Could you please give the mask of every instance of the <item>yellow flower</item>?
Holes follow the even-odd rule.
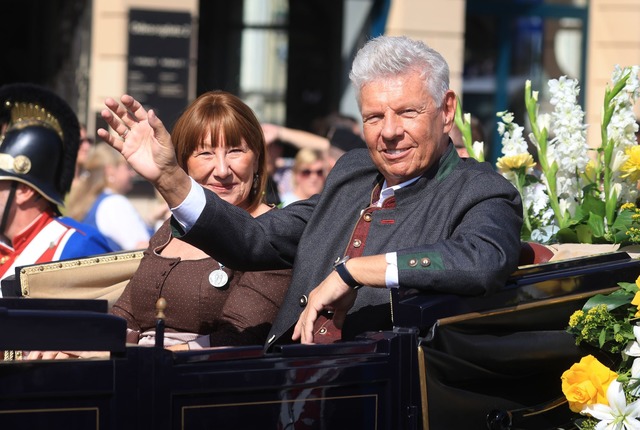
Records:
[[[629,147],[625,150],[625,154],[628,158],[621,167],[620,169],[622,173],[621,176],[623,179],[629,177],[632,182],[636,181],[640,179],[640,146],[636,145]]]
[[[631,304],[637,307],[637,311],[635,314],[635,318],[640,317],[640,291],[636,292],[634,297],[632,301],[631,300]]]
[[[597,179],[596,171],[595,167],[595,163],[593,160],[589,160],[585,168],[584,177],[591,183],[595,183]]]
[[[628,203],[624,203],[620,208],[622,210],[631,210],[636,208],[635,204],[630,202],[626,202]]]
[[[576,310],[570,317],[569,322],[569,326],[572,327],[576,327],[584,315],[584,312],[581,310]]]
[[[496,165],[500,172],[505,173],[518,170],[522,168],[526,170],[534,167],[535,163],[531,154],[527,153],[517,154],[518,155],[505,156],[498,159]]]
[[[639,290],[636,292],[631,304],[637,307],[638,309],[635,315],[635,317],[640,317],[640,277],[638,277],[635,282]]]
[[[606,394],[609,386],[611,382],[617,379],[618,375],[602,364],[592,354],[582,358],[579,363],[575,363],[570,369],[564,372],[561,378],[562,382],[562,390],[569,403],[570,409],[575,412],[579,413],[587,406],[597,404],[608,405]]]

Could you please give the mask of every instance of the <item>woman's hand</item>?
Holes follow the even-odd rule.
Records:
[[[137,173],[153,184],[171,207],[177,207],[186,197],[191,187],[191,183],[186,173],[178,165],[171,137],[161,121],[152,110],[147,111],[139,102],[129,95],[122,95],[121,104],[109,97],[105,101],[106,109],[102,110],[101,115],[118,136],[113,135],[104,129],[99,129],[97,134],[105,141],[121,153]]]

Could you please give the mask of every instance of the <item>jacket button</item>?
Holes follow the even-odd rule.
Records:
[[[408,261],[408,265],[411,267],[416,267],[418,263],[417,260],[418,259],[413,258]]]
[[[365,213],[363,217],[364,221],[369,222],[371,222],[372,218],[372,217],[371,213]]]
[[[362,245],[362,243],[360,239],[355,239],[353,242],[353,247],[358,248]]]
[[[299,300],[299,303],[300,307],[305,307],[307,305],[308,301],[308,299],[306,295],[302,295]]]
[[[421,265],[424,267],[428,267],[431,263],[430,259],[425,257],[421,259]]]

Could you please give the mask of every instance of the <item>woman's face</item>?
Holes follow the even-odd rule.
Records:
[[[306,199],[321,192],[324,186],[325,181],[324,170],[324,163],[322,160],[318,160],[312,163],[302,165],[295,173],[297,192],[300,196]]]
[[[214,192],[222,199],[234,205],[247,209],[249,205],[249,199],[254,180],[254,176],[258,169],[258,158],[243,139],[241,146],[235,147],[228,147],[222,142],[214,147],[211,143],[211,137],[209,133],[201,144],[187,160],[187,172],[195,181]]]

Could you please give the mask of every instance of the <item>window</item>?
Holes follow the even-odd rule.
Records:
[[[540,100],[549,100],[545,95],[547,80],[565,75],[584,83],[587,22],[587,5],[585,0],[467,0],[465,50],[462,93],[463,110],[477,117],[482,123],[488,151],[486,155],[488,160],[495,161],[500,155],[500,144],[496,129],[496,112],[507,110],[514,112],[516,120],[520,125],[525,125],[524,86],[526,80],[531,79],[534,90],[540,90]],[[584,86],[580,94],[584,101]]]

